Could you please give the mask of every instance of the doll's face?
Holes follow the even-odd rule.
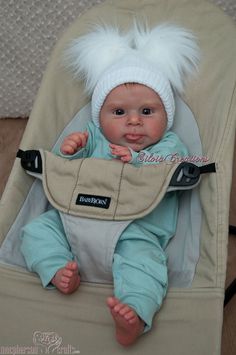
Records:
[[[104,103],[100,112],[100,126],[103,133],[107,140],[112,143],[115,144],[129,147],[135,151],[139,151],[157,142],[162,138],[167,126],[167,115],[163,104],[158,94],[153,90],[144,85],[130,83],[132,84],[123,84],[113,89],[106,98]]]

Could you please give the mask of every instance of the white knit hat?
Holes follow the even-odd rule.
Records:
[[[109,68],[98,81],[97,85],[96,85],[92,95],[92,118],[96,126],[99,127],[99,119],[100,111],[107,96],[111,91],[111,90],[124,83],[136,83],[145,85],[155,91],[160,96],[167,114],[167,130],[172,127],[175,109],[175,102],[173,93],[169,81],[162,75],[161,71],[158,71],[154,66],[134,57],[130,57],[120,61]]]
[[[162,24],[150,30],[134,23],[134,27],[128,32],[122,35],[117,28],[106,26],[94,28],[95,30],[73,41],[65,51],[64,62],[69,69],[73,72],[76,79],[84,80],[86,90],[92,97],[92,118],[96,126],[99,126],[99,117],[102,106],[108,94],[116,87],[122,84],[129,83],[136,83],[145,85],[153,90],[160,96],[167,114],[167,129],[170,129],[173,123],[175,111],[175,106],[174,93],[183,94],[184,84],[187,78],[192,75],[197,68],[199,57],[199,49],[192,33],[183,28],[169,24]]]

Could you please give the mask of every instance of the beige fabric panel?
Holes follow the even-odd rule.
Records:
[[[83,95],[81,84],[71,81],[70,75],[63,70],[60,63],[61,52],[68,40],[88,31],[92,22],[102,21],[121,24],[123,28],[128,28],[133,16],[146,18],[151,25],[167,20],[188,27],[196,33],[202,52],[202,60],[198,77],[188,86],[185,99],[197,118],[203,145],[203,154],[218,164],[218,173],[203,177],[200,190],[203,214],[201,254],[193,287],[187,290],[171,290],[168,294],[165,304],[155,321],[154,329],[128,352],[138,354],[153,354],[158,350],[158,354],[196,355],[220,354],[220,343],[227,243],[229,197],[232,169],[232,157],[234,142],[236,111],[235,79],[236,73],[236,30],[232,22],[209,3],[202,0],[155,0],[121,0],[117,1],[108,1],[97,8],[93,8],[71,26],[56,47],[46,72],[21,145],[22,149],[40,148],[50,150],[57,136],[74,115],[89,100]],[[41,288],[39,281],[31,275],[5,268],[1,268],[1,288],[2,338],[10,344],[28,344],[35,330],[53,330],[63,337],[64,341],[80,348],[81,354],[104,354],[104,343],[107,354],[122,354],[126,352],[114,342],[111,320],[105,305],[105,296],[111,293],[111,289],[94,285],[83,285],[79,292],[67,298],[56,291],[47,292]],[[0,232],[2,241],[24,200],[33,180],[22,171],[19,162],[16,162],[0,205]],[[24,318],[24,332],[19,333],[18,326]]]
[[[2,288],[1,309],[1,347],[18,345],[19,347],[35,345],[33,339],[35,332],[47,333],[52,332],[62,338],[61,349],[61,354],[72,354],[72,350],[79,350],[81,355],[121,355],[125,354],[146,355],[191,355],[211,355],[220,354],[220,342],[219,319],[222,294],[218,291],[191,290],[187,291],[170,291],[160,313],[156,316],[152,330],[141,337],[137,343],[127,350],[118,345],[115,339],[114,329],[110,313],[105,304],[105,300],[112,292],[112,286],[103,286],[84,284],[80,287],[79,291],[69,296],[63,295],[56,290],[47,290],[43,289],[37,277],[32,274],[26,274],[18,271],[1,268],[1,283],[6,287]],[[38,354],[40,349],[46,354],[46,347],[38,347]],[[62,346],[66,347],[62,352]],[[22,325],[20,330],[18,325]]]
[[[116,161],[90,158],[70,160],[56,156],[49,152],[40,150],[43,163],[43,185],[45,193],[52,206],[62,212],[81,217],[109,220],[130,220],[140,218],[151,212],[160,202],[168,189],[170,181],[179,164],[174,164],[162,163],[157,166],[153,165],[138,168],[130,164],[125,164],[120,161]],[[77,203],[78,194],[86,195],[99,196],[110,200],[109,208],[101,208],[101,205],[85,205]]]

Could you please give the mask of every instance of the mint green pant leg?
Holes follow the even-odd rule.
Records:
[[[114,294],[121,302],[127,304],[135,310],[139,316],[146,323],[145,332],[151,328],[153,317],[160,307],[166,294],[167,288],[167,275],[166,256],[156,236],[146,231],[142,230],[134,222],[129,225],[120,238],[115,249],[113,266],[114,288]]]
[[[36,218],[26,225],[22,230],[21,239],[22,239],[21,250],[26,262],[27,267],[30,271],[35,272],[39,275],[43,285],[45,287],[49,285],[52,278],[59,269],[65,266],[67,262],[73,260],[73,256],[70,249],[59,214],[56,210],[52,209]]]

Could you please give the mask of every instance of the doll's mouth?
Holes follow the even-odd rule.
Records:
[[[127,141],[134,142],[138,141],[143,138],[143,135],[139,134],[135,134],[129,133],[130,134],[126,134],[125,137]]]

